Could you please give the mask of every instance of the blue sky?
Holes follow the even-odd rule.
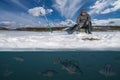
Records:
[[[119,20],[120,22],[120,0],[0,0],[0,22],[3,23],[10,24],[10,25],[14,24],[23,25],[42,26],[47,23],[45,16],[46,16],[49,22],[55,24],[57,24],[67,20],[69,21],[73,21],[75,22],[77,17],[80,13],[80,10],[83,9],[87,10],[87,11],[91,16],[92,20],[95,25],[99,25],[103,24],[106,25],[110,22],[113,21],[114,23],[114,25],[120,25]],[[41,15],[39,13],[40,11],[43,15]],[[39,10],[42,9],[42,11]],[[42,13],[43,11],[44,13],[44,14]]]

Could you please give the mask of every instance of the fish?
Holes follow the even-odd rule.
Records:
[[[80,73],[83,74],[83,72],[77,64],[71,61],[67,60],[64,61],[58,60],[54,63],[57,64],[59,64],[63,67],[61,68],[65,70],[70,74]]]
[[[115,70],[114,72],[113,68],[111,64],[106,64],[103,69],[100,70],[99,73],[107,77],[113,76],[116,75]]]
[[[13,71],[7,70],[5,70],[3,74],[4,77],[7,77],[13,74]]]
[[[120,61],[120,56],[117,56],[115,57],[114,58],[115,61]]]
[[[24,58],[20,57],[13,57],[14,60],[15,58],[15,60],[20,62],[24,62]]]
[[[46,77],[52,77],[58,73],[56,70],[46,70],[42,72],[37,73],[40,75]]]

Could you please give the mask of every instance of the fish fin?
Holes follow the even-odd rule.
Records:
[[[60,64],[61,62],[60,58],[57,58],[54,62],[54,64]]]
[[[109,76],[113,76],[117,74],[113,72],[110,73],[107,73],[102,70],[100,70],[99,73],[107,77]]]
[[[61,70],[64,70],[65,68],[66,67],[62,66]]]
[[[68,71],[68,74],[74,74],[76,72]]]
[[[80,74],[83,75],[84,74],[83,71],[80,70]]]
[[[42,72],[40,72],[36,73],[40,76],[42,75]]]

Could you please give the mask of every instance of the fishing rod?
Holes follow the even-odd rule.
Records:
[[[46,15],[44,15],[46,21],[48,25],[49,30],[52,34],[53,31],[51,27],[48,19]],[[42,1],[43,2],[42,5],[43,3],[42,7],[45,8],[45,1],[43,0],[39,0],[38,4],[39,3]]]
[[[46,15],[44,15],[45,18],[48,25],[48,27],[51,33],[53,32],[49,22],[49,20],[48,20]]]

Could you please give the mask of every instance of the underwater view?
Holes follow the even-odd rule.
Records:
[[[0,52],[0,80],[120,80],[120,75],[119,77],[120,71],[120,51],[81,51],[75,50],[77,51],[69,51],[65,50],[67,51],[39,51],[34,52],[30,51],[12,52]]]

